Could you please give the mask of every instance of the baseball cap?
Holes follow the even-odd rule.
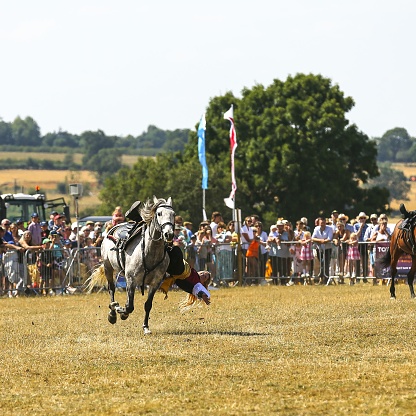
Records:
[[[64,242],[64,245],[69,245],[73,243],[69,240],[64,240],[63,244]]]
[[[56,230],[52,230],[50,233],[50,235],[59,235],[57,231]]]
[[[31,216],[32,218],[35,217],[39,217],[38,213],[34,212]]]
[[[41,221],[40,224],[41,226],[45,226],[49,224],[45,221]]]
[[[59,213],[57,211],[53,211],[52,210],[51,215],[56,215]]]
[[[20,218],[16,220],[16,224],[22,224],[24,221]]]
[[[45,244],[51,242],[51,240],[47,238],[45,238],[44,240],[43,238],[42,244]]]

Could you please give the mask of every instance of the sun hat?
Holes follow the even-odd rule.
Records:
[[[73,222],[75,223],[72,223],[71,228],[73,230],[78,227],[78,226],[77,222]]]
[[[338,219],[341,220],[348,222],[349,218],[346,214],[342,213],[340,214],[339,215]]]
[[[90,220],[86,221],[85,225],[94,225],[94,222]]]
[[[378,218],[377,214],[374,213],[370,215],[370,219],[374,219],[373,218],[377,219]]]
[[[357,217],[358,219],[363,218],[369,219],[368,218],[368,216],[364,213],[366,212],[360,212],[358,216]]]

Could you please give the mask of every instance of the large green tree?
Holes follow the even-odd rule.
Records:
[[[209,217],[211,211],[220,210],[226,219],[230,219],[231,211],[223,204],[231,189],[230,164],[229,122],[222,117],[233,103],[238,145],[235,155],[235,171],[237,182],[236,206],[242,209],[243,215],[257,213],[269,224],[281,216],[295,220],[302,216],[312,218],[323,213],[328,215],[332,209],[342,210],[351,216],[363,210],[371,212],[384,209],[388,199],[388,190],[378,187],[363,187],[369,180],[379,174],[376,162],[376,144],[346,118],[355,103],[351,97],[345,97],[338,85],[333,85],[330,79],[317,75],[298,74],[283,81],[275,80],[270,86],[256,85],[252,89],[245,88],[240,99],[229,92],[222,96],[212,98],[207,109],[206,153],[209,170],[209,188],[206,192],[206,209]],[[156,191],[163,191],[159,196],[173,196],[176,211],[197,223],[202,218],[201,168],[198,161],[196,132],[192,132],[184,153],[170,154],[150,162],[139,160],[134,168],[116,175],[103,193],[104,200],[114,204],[118,197],[129,203],[138,197],[149,197]],[[135,195],[130,194],[126,187],[127,181],[129,189],[135,185]],[[135,171],[140,168],[140,175]]]

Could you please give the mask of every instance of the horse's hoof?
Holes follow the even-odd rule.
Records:
[[[111,324],[115,324],[117,320],[117,315],[115,313],[111,313],[111,311],[108,315],[108,320]]]
[[[126,313],[122,313],[120,316],[120,317],[122,320],[126,320],[129,316],[130,315]]]
[[[396,300],[396,296],[392,296],[391,295],[390,300]]]
[[[148,335],[152,333],[148,327],[143,327],[143,329],[144,335]]]

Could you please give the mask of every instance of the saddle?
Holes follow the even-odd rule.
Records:
[[[398,229],[402,231],[404,239],[408,241],[412,250],[413,254],[415,252],[416,244],[413,231],[416,225],[416,214],[413,214],[406,218],[399,224]]]
[[[110,239],[115,243],[115,247],[111,250],[121,251],[125,250],[128,245],[132,239],[141,234],[145,224],[144,221],[138,222],[140,223],[134,222],[122,223],[111,228],[106,237]]]

